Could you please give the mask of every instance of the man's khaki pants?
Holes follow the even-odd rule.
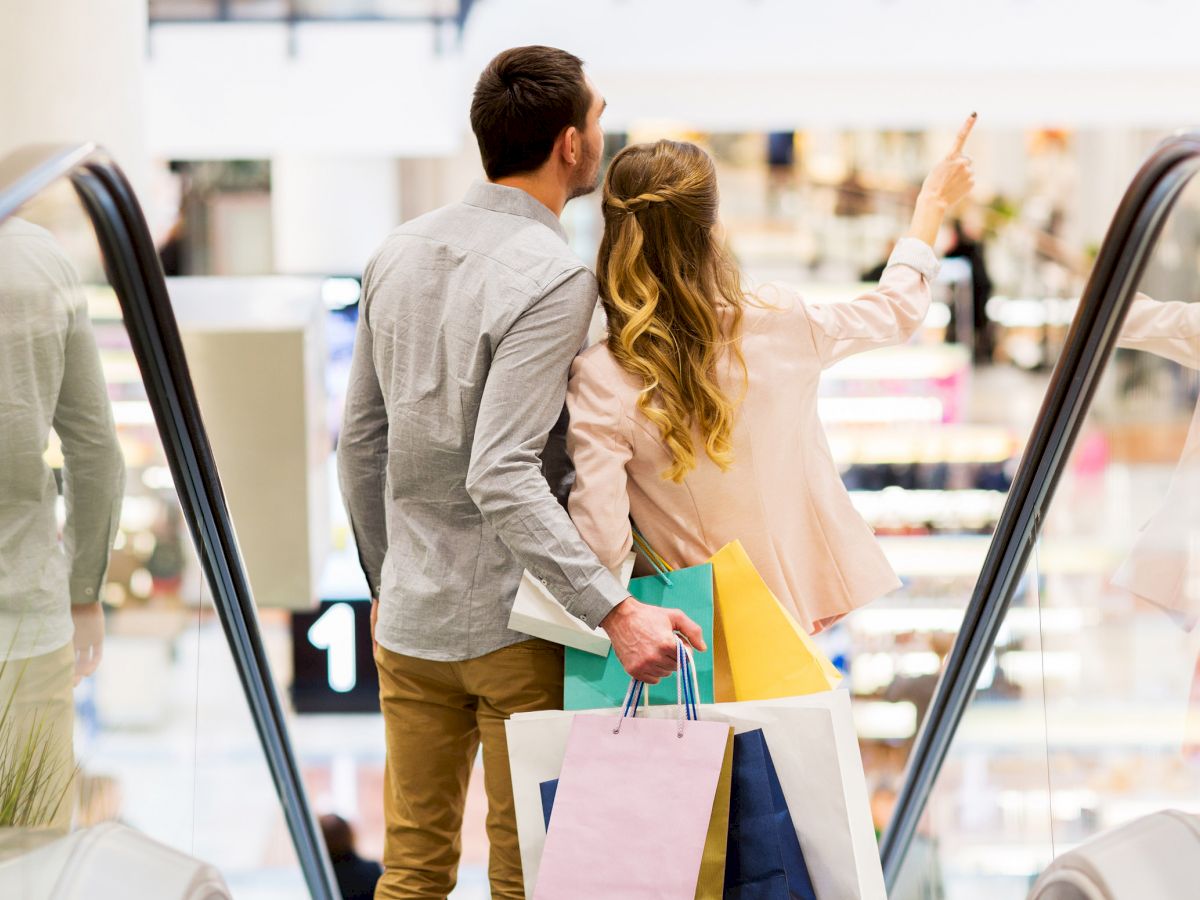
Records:
[[[376,655],[387,744],[385,791],[386,841],[383,862],[385,871],[376,888],[376,900],[444,900],[455,886],[461,849],[461,831],[468,781],[481,742],[483,749],[484,782],[488,801],[487,831],[490,845],[489,876],[494,900],[522,900],[524,892],[504,723],[513,713],[562,708],[563,647],[532,639],[465,662],[435,662],[399,655],[379,645]]]

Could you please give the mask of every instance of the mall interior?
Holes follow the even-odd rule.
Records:
[[[239,900],[340,896],[316,820],[332,813],[350,823],[361,858],[382,858],[385,745],[368,621],[370,600],[337,484],[335,457],[365,263],[398,224],[460,198],[483,173],[466,114],[475,77],[505,47],[542,43],[578,53],[605,99],[605,161],[627,144],[667,137],[699,143],[716,160],[727,239],[750,285],[785,282],[813,303],[847,302],[876,279],[909,218],[918,187],[970,111],[980,115],[969,144],[977,185],[941,231],[931,313],[910,343],[852,357],[823,373],[818,409],[842,480],[903,584],[814,638],[845,677],[888,894],[901,900],[1024,899],[1054,861],[1090,840],[1165,809],[1200,814],[1200,483],[1191,468],[1200,458],[1200,324],[1188,332],[1186,306],[1162,341],[1121,346],[1121,320],[1136,295],[1190,305],[1200,298],[1200,132],[1200,59],[1194,51],[1200,7],[1188,0],[952,4],[939,0],[572,0],[61,0],[0,7],[0,233],[31,225],[48,231],[94,337],[116,442],[72,440],[65,424],[32,452],[56,475],[50,487],[29,483],[15,430],[29,399],[20,366],[1,360],[0,451],[0,746],[0,895],[27,898],[84,896],[56,842],[114,821],[204,865]],[[61,530],[71,498],[62,473],[73,457],[109,486],[91,527],[112,529],[112,551],[96,591],[103,617],[103,648],[67,702],[48,695],[33,732],[8,719],[24,659],[53,648],[41,631],[66,626],[66,600],[30,611],[26,536],[3,521],[48,488]],[[471,780],[455,900],[489,898],[483,782]],[[591,265],[604,227],[596,194],[571,201],[562,216],[572,250]],[[20,286],[0,251],[0,331],[21,326]],[[47,772],[30,763],[39,740],[69,749]],[[1161,890],[1047,896],[1186,897]],[[1173,860],[1193,872],[1200,860],[1200,826],[1186,857]],[[21,778],[64,787],[30,800]]]

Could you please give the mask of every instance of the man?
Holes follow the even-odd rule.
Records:
[[[32,741],[51,778],[40,795],[50,799],[43,818],[28,823],[67,833],[72,817],[74,686],[94,672],[101,661],[104,633],[101,593],[119,520],[124,484],[124,464],[85,297],[75,269],[50,231],[13,217],[0,224],[0,717],[10,725],[0,737],[0,758],[12,757]],[[55,474],[44,458],[52,428],[63,447],[62,492],[66,514],[60,537],[56,509],[60,494]]]
[[[580,620],[606,628],[621,662],[630,674],[654,683],[675,670],[675,629],[703,649],[701,630],[680,612],[642,606],[604,569],[579,537],[542,474],[544,448],[563,407],[570,363],[584,342],[597,297],[596,279],[568,249],[559,216],[567,201],[596,189],[604,134],[599,122],[605,103],[572,54],[546,47],[523,47],[503,52],[484,69],[475,90],[470,116],[489,181],[475,184],[464,200],[402,226],[388,238],[367,267],[339,457],[340,480],[373,600],[372,617],[388,746],[385,803],[387,838],[378,898],[445,898],[455,885],[465,790],[477,747],[483,746],[493,898],[524,896],[503,721],[516,712],[561,707],[563,649],[509,630],[506,625],[523,569],[535,573]]]

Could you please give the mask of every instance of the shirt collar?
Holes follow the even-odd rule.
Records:
[[[472,186],[463,201],[468,205],[503,213],[516,215],[535,220],[547,226],[566,243],[567,235],[560,221],[547,207],[524,190],[484,181],[477,181]]]

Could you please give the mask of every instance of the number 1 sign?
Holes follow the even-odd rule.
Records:
[[[298,713],[379,712],[378,685],[369,630],[370,600],[324,601],[314,612],[292,613],[293,680],[291,690],[293,705]]]

